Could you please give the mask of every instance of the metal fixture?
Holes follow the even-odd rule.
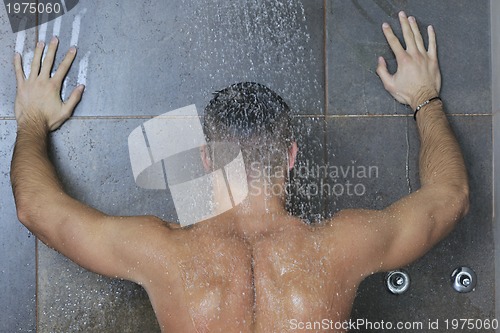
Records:
[[[454,270],[451,276],[451,280],[452,286],[457,292],[462,293],[466,293],[474,290],[476,286],[477,282],[477,277],[475,272],[471,268],[463,266],[464,267],[459,267]]]
[[[409,274],[405,271],[401,270],[391,271],[391,272],[387,273],[386,278],[386,286],[390,292],[397,295],[402,294],[407,291],[410,285],[410,278]]]

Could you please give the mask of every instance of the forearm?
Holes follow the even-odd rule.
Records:
[[[59,181],[53,165],[49,159],[47,150],[49,129],[42,118],[32,118],[21,123],[18,127],[17,137],[12,160],[11,169],[11,181],[17,209],[20,221],[36,234],[38,230],[36,223],[42,212],[46,211],[55,202],[60,202],[66,196]]]
[[[460,147],[444,113],[442,102],[438,100],[431,103],[418,112],[417,117],[417,124],[421,141],[419,165],[421,186],[436,185],[448,186],[466,194],[468,193],[468,186],[467,173]]]

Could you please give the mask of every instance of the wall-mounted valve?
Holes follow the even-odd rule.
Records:
[[[389,291],[394,294],[398,295],[403,293],[407,291],[410,285],[410,278],[409,274],[405,271],[401,270],[393,271],[386,274],[386,285]]]
[[[471,269],[467,267],[463,266],[463,267],[456,268],[453,272],[451,276],[451,280],[452,286],[456,291],[462,293],[466,293],[474,290],[477,283],[477,277],[475,272]]]

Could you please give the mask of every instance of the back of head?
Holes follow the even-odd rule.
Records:
[[[217,161],[227,161],[224,151],[213,151],[214,144],[218,142],[235,144],[242,152],[247,172],[257,165],[275,167],[286,167],[288,149],[293,142],[290,112],[289,107],[279,95],[264,85],[251,82],[236,83],[216,93],[205,109],[204,116],[204,131],[209,147],[214,167],[218,165]]]

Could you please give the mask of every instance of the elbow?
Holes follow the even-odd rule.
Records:
[[[462,191],[459,195],[458,201],[461,209],[461,218],[468,214],[470,207],[469,189],[467,185],[466,188],[462,190]]]
[[[14,192],[14,196],[17,216],[18,220],[26,227],[31,230],[34,223],[34,206],[37,204],[35,199],[32,195],[28,195]]]
[[[457,186],[455,193],[456,194],[456,198],[457,206],[459,209],[459,218],[462,218],[468,214],[470,207],[470,200],[469,196],[470,194],[468,182],[467,178],[465,178],[465,182],[460,186]]]
[[[23,201],[16,200],[16,209],[17,217],[20,223],[21,223],[40,240],[46,244],[47,244],[46,229],[41,227],[43,224],[39,223],[40,213],[36,211],[35,206],[31,203]]]
[[[463,184],[459,189],[459,201],[461,205],[462,211],[462,217],[466,216],[468,214],[470,207],[470,199],[469,195],[470,195],[468,178],[465,175],[465,179]]]
[[[429,243],[435,244],[438,241],[442,239],[452,231],[461,219],[467,215],[470,205],[468,188],[459,188],[454,186],[452,187],[442,188],[441,196],[442,200],[437,200],[433,210],[429,212],[428,220],[432,221],[429,235],[430,237]]]
[[[16,211],[18,220],[24,225],[29,228],[31,219],[30,216],[31,216],[29,206],[26,204],[17,200],[16,201]]]
[[[468,185],[466,184],[462,186],[455,186],[449,189],[449,198],[448,207],[452,207],[453,213],[454,211],[456,223],[457,222],[468,214],[470,208],[469,189]]]
[[[442,187],[440,195],[443,200],[439,200],[440,203],[435,207],[439,212],[435,212],[435,216],[439,216],[438,220],[448,225],[450,224],[454,225],[467,215],[470,209],[469,190],[467,185],[461,186],[454,185]]]

